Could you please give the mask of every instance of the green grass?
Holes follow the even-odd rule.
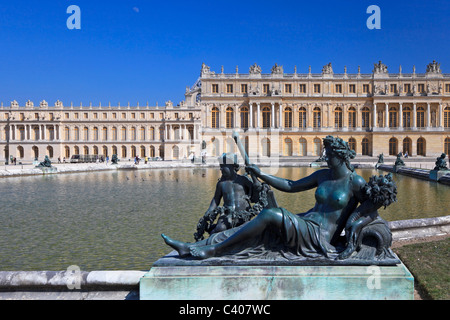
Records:
[[[429,242],[407,245],[395,249],[395,251],[403,262],[414,276],[417,290],[423,299],[442,300],[450,300],[450,274],[449,269],[450,259],[450,238],[447,239],[439,241]]]

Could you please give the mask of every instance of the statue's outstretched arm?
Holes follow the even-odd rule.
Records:
[[[256,165],[252,164],[246,167],[247,171],[252,173],[259,178],[271,186],[281,191],[288,192],[298,192],[308,190],[317,187],[319,179],[325,170],[319,170],[308,176],[299,180],[295,181],[274,176],[262,172]]]

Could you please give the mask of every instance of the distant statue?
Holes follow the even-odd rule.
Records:
[[[40,162],[38,166],[37,164],[37,167],[45,167],[47,168],[52,167],[51,162],[47,155],[46,155],[43,162]]]
[[[113,154],[111,158],[111,164],[118,164],[118,158],[116,154]]]
[[[197,231],[194,235],[196,241],[203,240],[205,232],[212,234],[239,226],[249,221],[260,212],[265,204],[267,197],[268,186],[264,187],[257,179],[251,180],[249,177],[237,174],[239,167],[236,154],[229,154],[225,153],[219,158],[220,168],[222,175],[217,183],[215,193],[208,209],[197,225]],[[223,206],[219,206],[222,199],[223,201]],[[257,203],[252,207],[251,202]]]
[[[446,156],[445,152],[444,154],[443,152],[440,157],[438,157],[435,163],[435,166],[433,170],[448,170],[447,164],[445,160]]]
[[[396,200],[396,188],[391,177],[374,178],[368,183],[355,172],[349,160],[355,158],[355,153],[346,142],[339,138],[328,136],[323,140],[328,168],[315,171],[310,175],[295,181],[270,175],[263,172],[254,164],[246,164],[246,171],[271,186],[283,192],[293,193],[316,189],[315,193],[316,205],[305,213],[293,214],[284,208],[276,207],[266,207],[250,221],[241,226],[211,235],[208,239],[192,243],[178,241],[162,234],[165,243],[177,251],[180,257],[191,257],[199,259],[228,256],[234,259],[248,259],[254,257],[266,259],[286,259],[290,261],[320,258],[331,260],[361,259],[374,264],[383,259],[396,259],[390,248],[392,237],[388,225],[378,214],[377,210],[382,206],[386,206]],[[346,236],[340,236],[345,228]]]
[[[384,154],[382,153],[378,156],[378,160],[377,164],[383,164],[384,162]]]
[[[401,159],[402,155],[402,153],[398,153],[395,163],[395,166],[405,166],[405,164],[403,160]]]

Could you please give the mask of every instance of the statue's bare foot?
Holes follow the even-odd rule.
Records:
[[[165,243],[174,249],[178,252],[180,257],[185,257],[190,255],[190,250],[189,248],[190,244],[176,240],[175,240],[164,234],[161,234],[162,238],[164,239]]]
[[[214,256],[215,254],[215,250],[214,246],[210,245],[206,246],[194,246],[190,247],[190,254],[194,257],[201,259],[206,259]]]

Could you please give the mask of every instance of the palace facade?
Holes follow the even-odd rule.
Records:
[[[54,159],[78,154],[117,155],[122,159],[150,156],[172,160],[185,158],[194,153],[198,157],[204,148],[208,156],[217,156],[224,152],[238,152],[231,133],[238,131],[250,158],[271,158],[321,155],[322,139],[327,135],[339,136],[348,142],[358,155],[376,156],[380,154],[393,155],[406,152],[411,156],[438,156],[442,153],[450,154],[450,74],[443,74],[436,60],[428,64],[425,73],[404,73],[400,67],[398,73],[389,73],[387,66],[379,61],[370,74],[356,73],[334,73],[331,63],[324,66],[321,73],[296,73],[285,73],[282,66],[275,64],[269,73],[263,73],[258,65],[251,66],[248,73],[240,73],[237,67],[235,73],[213,72],[206,64],[202,65],[200,76],[193,86],[186,88],[185,100],[174,106],[169,100],[164,107],[138,106],[65,106],[58,100],[53,107],[43,100],[38,106],[29,100],[24,107],[13,101],[9,106],[0,106],[0,141],[5,159],[12,156],[25,161],[46,155]]]

